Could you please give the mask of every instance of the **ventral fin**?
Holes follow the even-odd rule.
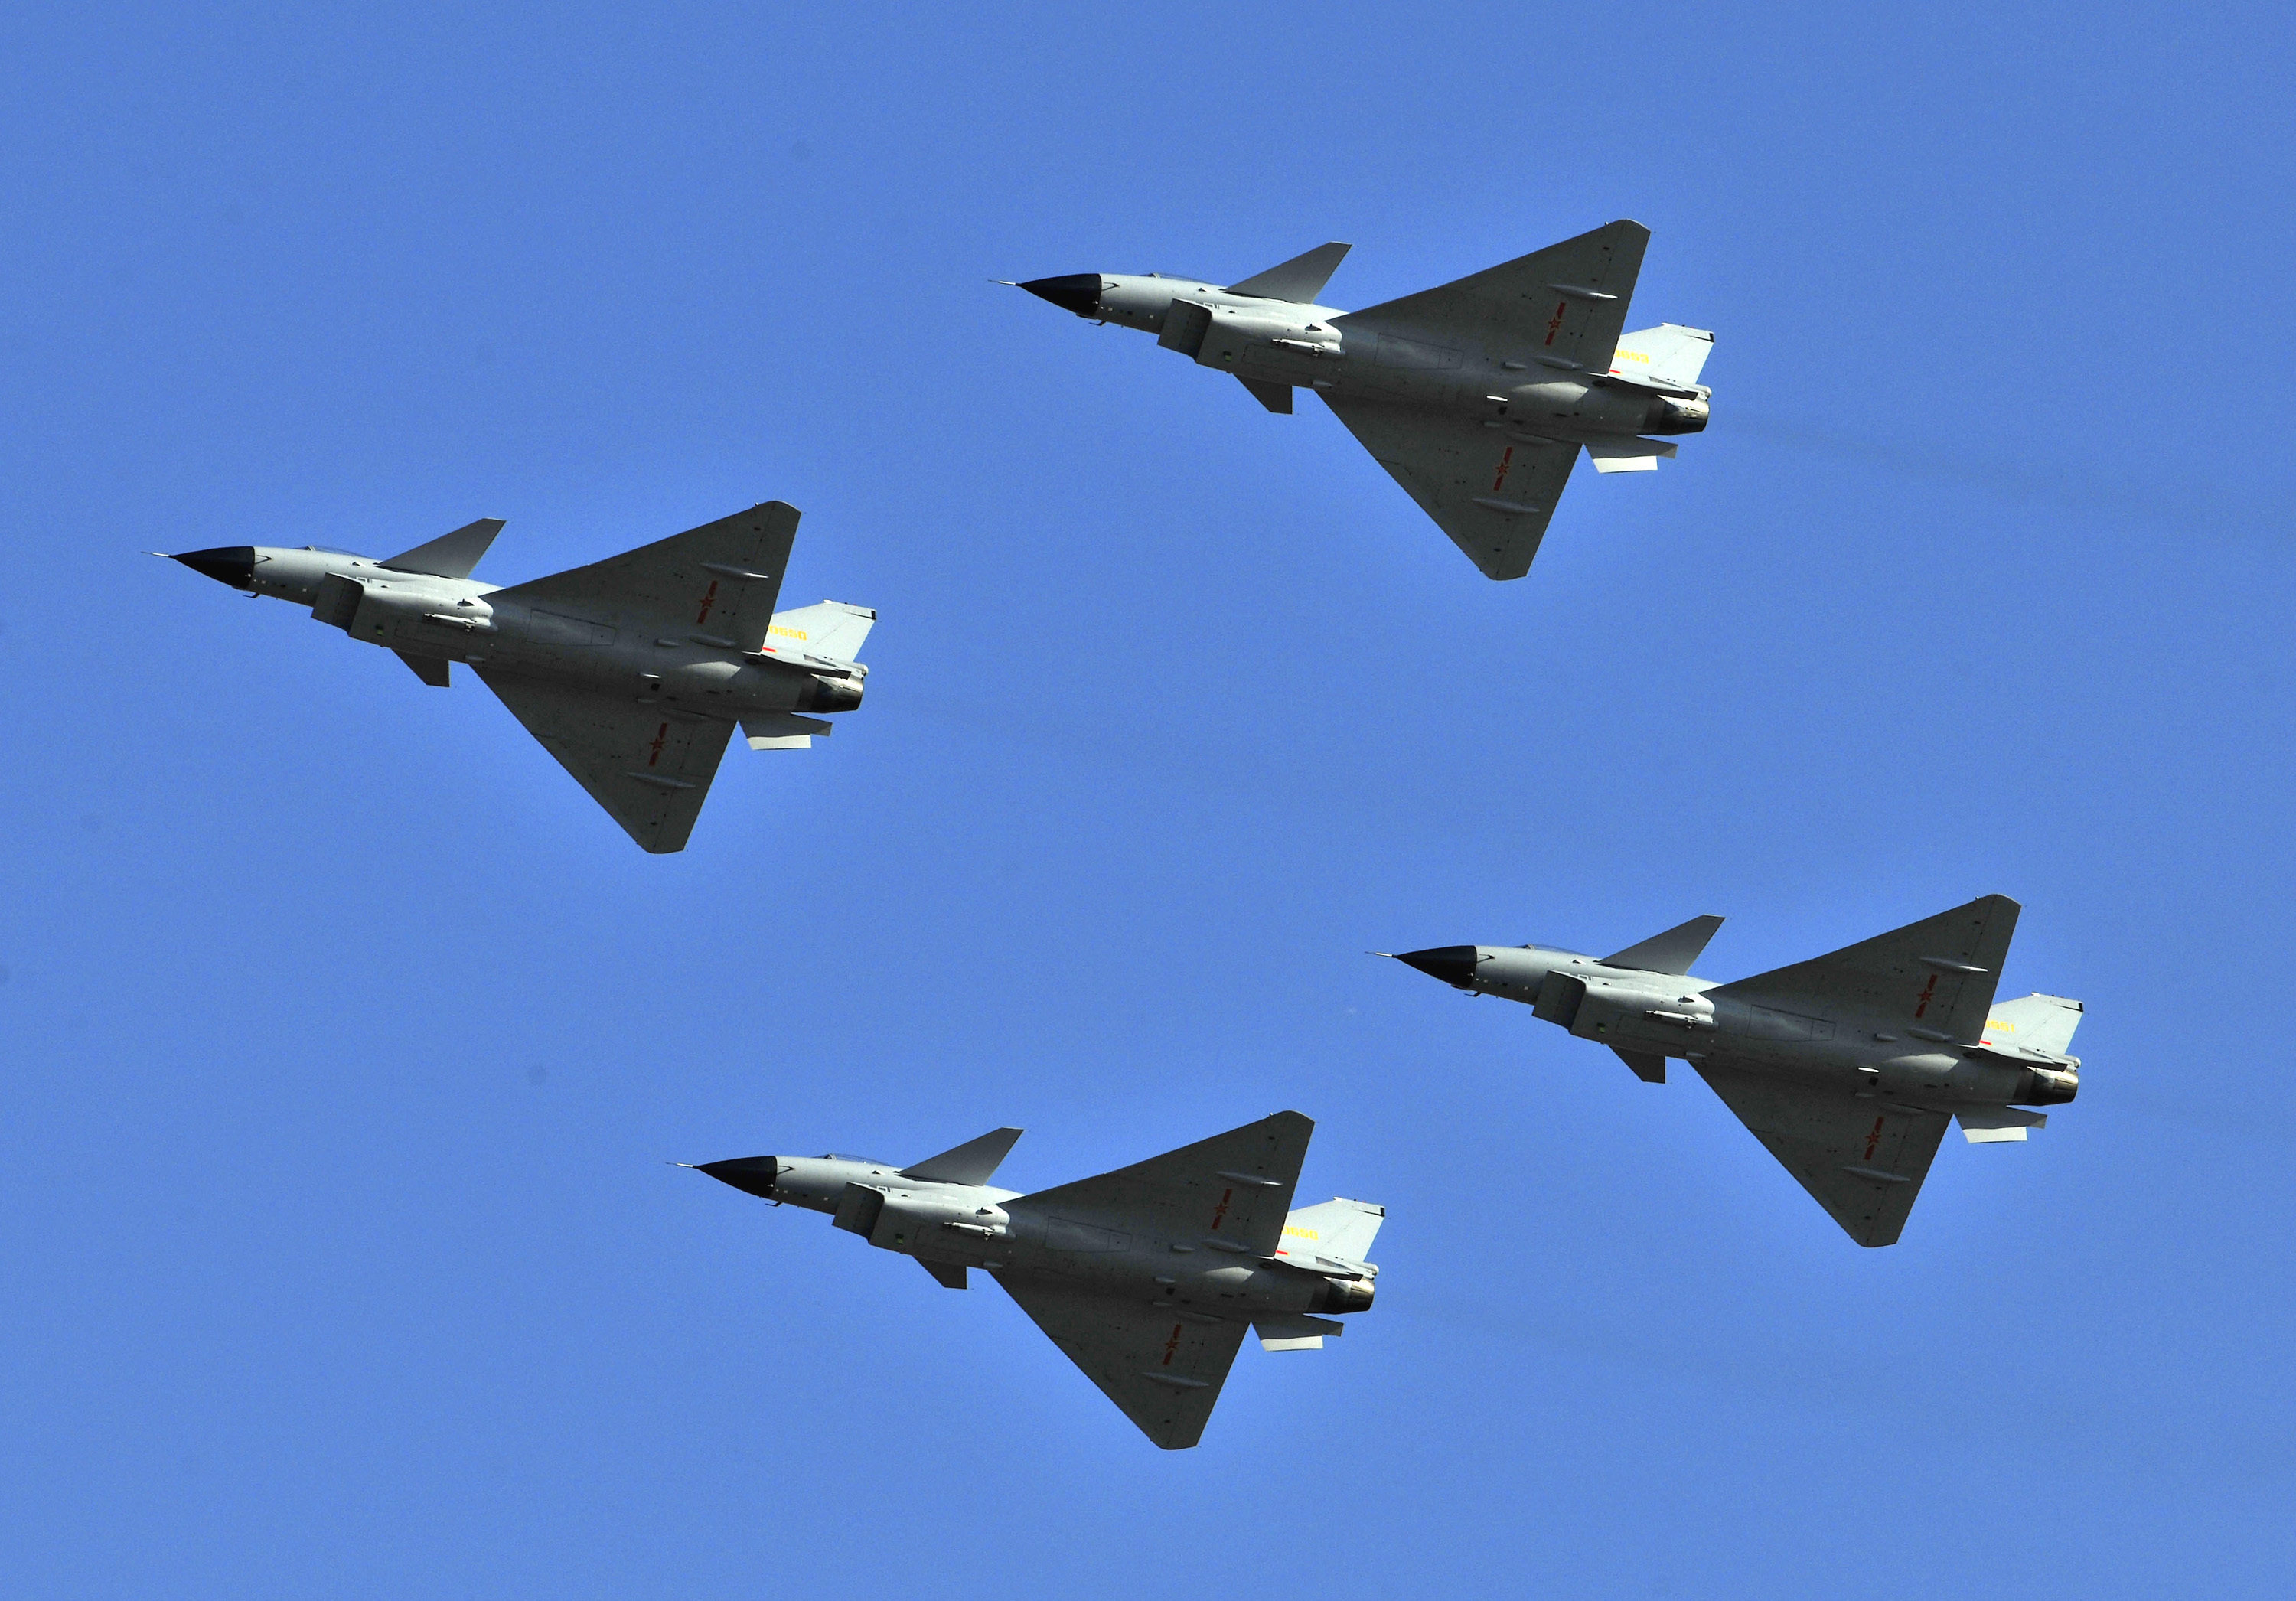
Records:
[[[1292,385],[1260,382],[1238,376],[1238,380],[1267,411],[1282,415],[1291,415],[1293,411],[1293,397]]]
[[[1663,1084],[1666,1080],[1666,1059],[1664,1055],[1655,1053],[1631,1050],[1613,1045],[1612,1049],[1636,1076],[1644,1082]]]
[[[425,685],[439,687],[451,687],[450,663],[447,659],[415,655],[404,651],[393,651]]]

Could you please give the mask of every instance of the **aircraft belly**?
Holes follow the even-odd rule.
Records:
[[[673,657],[650,644],[636,647],[614,642],[598,649],[570,645],[554,633],[539,638],[504,630],[495,634],[458,637],[458,646],[434,653],[634,701],[657,699],[713,717],[736,721],[744,716],[822,709],[816,680],[804,675],[718,658]]]
[[[1692,1055],[1693,1065],[1717,1065],[1806,1086],[1850,1090],[1876,1088],[1872,1075],[1859,1072],[1857,1063],[1842,1054],[1804,1047],[1798,1047],[1768,1042],[1723,1039]]]
[[[1336,365],[1332,359],[1291,351],[1269,344],[1255,343],[1244,347],[1233,368],[1242,376],[1255,382],[1271,382],[1305,388],[1327,376],[1327,369]]]
[[[1447,414],[1454,410],[1458,386],[1448,379],[1422,374],[1403,374],[1376,372],[1366,375],[1370,381],[1357,391],[1368,398],[1434,414]]]
[[[1509,419],[1534,431],[1542,422],[1578,435],[1598,434],[1635,435],[1642,423],[1646,407],[1641,400],[1618,391],[1591,387],[1584,395],[1559,404],[1532,400],[1510,403]],[[1517,386],[1505,383],[1495,393]]]
[[[545,633],[540,638],[521,629],[503,627],[496,635],[472,637],[468,649],[468,659],[485,661],[519,674],[593,689],[606,690],[635,687],[636,675],[617,650],[571,645],[565,639]]]
[[[1957,1099],[1973,1103],[2007,1104],[2025,1085],[2026,1071],[2004,1065],[1964,1060],[1955,1068],[1953,1077]]]
[[[1647,1011],[1663,1009],[1663,1000],[1653,997],[1639,997],[1605,1019],[1599,1030],[1591,1028],[1585,1037],[1628,1048],[1638,1048],[1677,1058],[1706,1052],[1715,1041],[1712,1030],[1671,1023],[1648,1017]]]
[[[1765,1043],[1725,1039],[1696,1053],[1691,1061],[1799,1080],[1814,1081],[1845,1080],[1856,1075],[1855,1067],[1847,1063],[1827,1063],[1808,1053],[1789,1052]]]
[[[1132,1277],[1145,1280],[1149,1276],[1132,1260],[1130,1275],[1123,1271],[1130,1256],[1131,1236],[1123,1230],[1105,1227],[1092,1220],[1058,1215],[1044,1216],[1019,1208],[1011,1211],[1005,1236],[993,1243],[993,1256],[1007,1264],[1006,1271],[1026,1277],[1042,1278],[1074,1288],[1087,1285],[1102,1289]]]
[[[1326,1281],[1305,1274],[1283,1272],[1256,1275],[1252,1292],[1243,1303],[1252,1314],[1305,1313],[1312,1310]]]
[[[1002,1263],[999,1275],[1016,1283],[1032,1283],[1070,1293],[1087,1293],[1172,1309],[1195,1316],[1246,1321],[1261,1315],[1307,1312],[1313,1310],[1322,1281],[1302,1275],[1234,1267],[1192,1274],[1184,1264],[1189,1259],[1176,1256],[1151,1260],[1129,1254],[1109,1260],[1061,1252],[997,1251],[992,1246],[978,1254]]]
[[[2025,1081],[2019,1069],[1960,1058],[1948,1052],[1928,1051],[1908,1055],[1899,1046],[1867,1040],[1861,1031],[1842,1041],[1793,1041],[1727,1035],[1689,1051],[1698,1062],[1764,1074],[1808,1085],[1841,1088],[1913,1104],[1960,1105],[2010,1105]]]
[[[1070,1290],[1124,1297],[1218,1317],[1248,1318],[1260,1313],[1310,1311],[1322,1282],[1304,1275],[1265,1269],[1249,1259],[1203,1249],[1176,1252],[1168,1242],[1109,1227],[1103,1219],[1052,1214],[1039,1219],[1016,1210],[1007,1236],[985,1245],[983,1254],[1004,1264],[1003,1273]]]
[[[1152,1299],[1156,1288],[1137,1264],[1102,1259],[1094,1253],[1042,1249],[1025,1267],[1016,1262],[1016,1269],[1074,1288],[1087,1288],[1096,1293],[1137,1292],[1141,1299]]]

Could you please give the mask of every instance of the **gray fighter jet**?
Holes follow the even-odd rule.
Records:
[[[504,522],[483,519],[385,561],[322,547],[218,546],[171,558],[235,588],[310,606],[314,618],[397,653],[425,685],[448,686],[452,661],[467,662],[537,739],[647,852],[683,850],[736,723],[756,750],[804,749],[833,725],[803,713],[847,711],[861,703],[865,667],[852,660],[876,619],[874,611],[830,601],[782,614],[774,612],[800,513],[782,502],[770,502],[612,558],[504,588],[469,578]]]
[[[2024,1107],[2072,1102],[2079,1089],[2079,1059],[2064,1054],[2084,1011],[2080,1002],[2042,993],[1996,1005],[1995,989],[2021,907],[1996,894],[1816,958],[1724,985],[1686,975],[1723,919],[1703,915],[1601,960],[1554,948],[1456,946],[1405,953],[1395,958],[1472,995],[1493,995],[1532,1005],[1538,1016],[1611,1048],[1643,1081],[1664,1083],[1668,1056],[1683,1057],[1852,1238],[1866,1247],[1896,1243],[1948,1123],[1956,1120],[1970,1143],[2021,1141],[2047,1118]]]
[[[1070,1359],[1160,1448],[1177,1450],[1197,1444],[1248,1328],[1271,1351],[1316,1349],[1344,1328],[1330,1318],[1371,1306],[1377,1268],[1363,1260],[1385,1215],[1382,1207],[1344,1199],[1288,1211],[1314,1125],[1305,1115],[1287,1112],[1115,1171],[1025,1195],[988,1184],[1022,1130],[1005,1127],[906,1169],[857,1156],[762,1156],[704,1163],[698,1170],[750,1195],[832,1214],[833,1223],[881,1248],[914,1257],[940,1285],[965,1289],[970,1267],[985,1268]]]
[[[1488,578],[1514,579],[1528,571],[1582,446],[1600,473],[1652,470],[1677,447],[1644,435],[1693,433],[1707,426],[1710,390],[1697,382],[1714,340],[1711,333],[1670,324],[1621,333],[1650,232],[1625,219],[1455,282],[1349,314],[1316,301],[1349,246],[1333,242],[1226,288],[1180,276],[1082,274],[1044,278],[1017,285],[1079,316],[1156,333],[1159,343],[1213,369],[1232,372],[1268,411],[1290,414],[1294,388],[1310,388]]]

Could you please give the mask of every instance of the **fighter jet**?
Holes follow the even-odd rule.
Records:
[[[683,850],[736,723],[756,750],[804,749],[833,725],[804,713],[848,711],[861,703],[866,668],[853,659],[876,618],[873,610],[829,601],[782,614],[774,612],[800,513],[776,500],[600,562],[504,588],[469,577],[504,523],[482,519],[385,561],[325,547],[217,546],[171,558],[241,591],[291,601],[358,641],[392,650],[426,686],[449,686],[452,661],[468,663],[536,738],[647,852]]]
[[[1332,1318],[1370,1307],[1378,1268],[1363,1260],[1384,1217],[1384,1208],[1345,1198],[1288,1211],[1314,1125],[1305,1115],[1289,1111],[1110,1173],[1024,1195],[988,1183],[1022,1131],[1004,1127],[907,1168],[853,1155],[751,1157],[704,1163],[698,1170],[754,1196],[832,1214],[833,1223],[881,1248],[913,1257],[945,1288],[965,1289],[971,1267],[983,1268],[1080,1369],[1160,1448],[1179,1450],[1197,1444],[1248,1328],[1271,1351],[1316,1349],[1345,1326]]]
[[[1082,317],[1154,333],[1160,345],[1235,377],[1268,411],[1291,414],[1294,388],[1310,388],[1488,579],[1513,579],[1527,572],[1582,447],[1600,473],[1654,470],[1677,446],[1646,435],[1693,433],[1707,427],[1710,390],[1697,382],[1714,340],[1710,332],[1671,324],[1621,333],[1650,231],[1636,222],[1622,220],[1457,281],[1349,314],[1316,300],[1350,246],[1334,242],[1224,288],[1185,276],[1079,274],[1037,279],[1017,286]]]
[[[1494,995],[1531,1005],[1537,1016],[1611,1047],[1644,1082],[1664,1083],[1668,1057],[1685,1058],[1781,1163],[1861,1246],[1896,1243],[1948,1123],[1956,1120],[1970,1143],[2021,1141],[2047,1117],[2027,1107],[2072,1102],[2079,1089],[2079,1059],[2064,1054],[2084,1012],[2081,1002],[2043,993],[1995,1005],[1996,989],[2021,907],[1996,894],[1808,961],[1724,985],[1687,974],[1723,918],[1702,915],[1599,961],[1560,948],[1456,946],[1405,953],[1395,958],[1474,996]]]

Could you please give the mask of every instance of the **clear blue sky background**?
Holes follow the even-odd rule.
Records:
[[[2284,7],[121,7],[12,10],[0,109],[0,661],[7,681],[0,1130],[0,1589],[18,1596],[1162,1596],[1204,1587],[1334,1597],[2279,1596],[2292,1565],[2289,932],[2291,30]],[[1623,215],[1654,228],[1635,314],[1717,329],[1715,425],[1656,475],[1575,482],[1527,581],[1483,581],[1318,406],[1274,418],[1232,383],[989,280],[1152,268],[1233,280],[1333,236],[1357,244],[1328,298],[1358,307],[1464,274]],[[730,754],[687,853],[643,857],[474,680],[441,694],[298,614],[135,554],[255,541],[394,551],[480,515],[509,520],[480,576],[515,582],[780,497],[806,511],[786,599],[878,606],[868,704],[808,756]],[[1998,891],[2027,905],[2004,987],[2085,998],[2085,1094],[2025,1146],[1944,1148],[1900,1246],[1857,1250],[1693,1078],[1648,1088],[1602,1051],[1362,953],[1468,940],[1616,948],[1699,912],[1730,915],[1701,970],[1735,978]],[[665,1162],[840,1148],[909,1161],[1006,1121],[1029,1129],[1001,1177],[1027,1188],[1099,1171],[1288,1106],[1320,1121],[1301,1193],[1385,1202],[1381,1304],[1320,1356],[1243,1354],[1201,1449],[1155,1452],[990,1285],[954,1295],[806,1213],[775,1211]]]

